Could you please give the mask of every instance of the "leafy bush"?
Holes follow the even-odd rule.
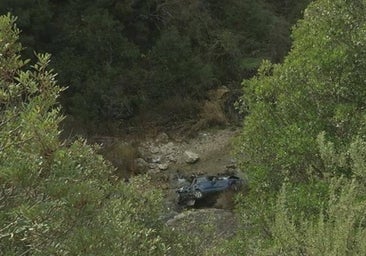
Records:
[[[293,31],[294,44],[291,51],[282,64],[274,65],[267,61],[263,62],[258,71],[258,76],[250,80],[243,82],[244,94],[243,102],[250,114],[244,121],[244,130],[239,145],[239,150],[243,155],[243,168],[253,172],[253,176],[262,175],[260,183],[269,184],[272,188],[279,189],[283,181],[284,177],[288,176],[293,182],[306,182],[309,178],[309,174],[316,175],[320,177],[324,175],[324,166],[329,164],[319,159],[318,135],[325,131],[327,140],[334,144],[334,150],[340,154],[345,152],[354,137],[365,135],[365,101],[366,95],[364,83],[365,75],[362,71],[366,65],[364,53],[365,38],[363,33],[366,20],[362,10],[366,9],[364,1],[351,1],[341,0],[333,1],[323,0],[312,3],[306,10],[304,19],[299,21]],[[337,168],[338,174],[349,175],[350,170],[348,165]]]
[[[292,187],[288,188],[288,184],[284,184],[275,201],[257,201],[256,205],[265,204],[262,212],[256,212],[260,208],[254,207],[249,210],[243,208],[239,208],[243,227],[234,239],[226,242],[213,250],[218,255],[228,254],[233,255],[327,255],[362,255],[366,253],[366,248],[363,242],[366,235],[364,215],[366,210],[366,201],[359,196],[364,197],[363,185],[354,180],[350,180],[343,178],[335,178],[330,180],[327,188],[326,195],[323,199],[317,213],[300,212],[293,200],[311,200],[312,197],[303,197],[301,193],[295,193]],[[256,215],[257,219],[250,217],[248,214]]]
[[[304,19],[299,21],[293,31],[294,42],[292,49],[282,64],[273,65],[268,61],[264,61],[258,71],[258,76],[243,83],[244,90],[243,105],[249,114],[245,121],[242,135],[238,142],[238,155],[242,157],[242,166],[248,173],[252,188],[248,197],[239,198],[238,214],[243,225],[236,238],[219,248],[220,254],[243,255],[362,255],[366,253],[364,244],[365,234],[365,163],[365,105],[366,93],[364,84],[365,76],[364,69],[366,64],[364,47],[366,43],[364,34],[366,23],[364,12],[366,8],[366,2],[362,0],[353,1],[343,0],[318,0],[309,5],[305,12]]]
[[[28,66],[29,61],[22,61],[19,53],[23,47],[18,42],[19,31],[14,23],[16,19],[10,15],[0,16],[0,83],[0,239],[0,255],[89,255],[94,254],[121,255],[166,255],[173,251],[171,246],[176,242],[175,255],[183,255],[187,240],[182,236],[175,240],[171,230],[166,229],[160,217],[163,213],[162,193],[152,187],[147,177],[139,177],[128,183],[121,182],[114,174],[114,169],[100,155],[96,154],[96,149],[88,145],[81,139],[68,144],[60,142],[58,125],[62,119],[56,100],[63,89],[57,85],[53,71],[47,68],[50,58],[49,54],[38,54],[36,64]]]

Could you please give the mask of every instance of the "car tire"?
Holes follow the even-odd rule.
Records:
[[[203,195],[201,191],[200,190],[196,190],[194,193],[195,198],[199,199],[202,198]]]

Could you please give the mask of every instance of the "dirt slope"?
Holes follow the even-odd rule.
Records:
[[[189,176],[193,174],[216,174],[225,172],[229,169],[236,169],[235,160],[231,154],[232,148],[232,140],[238,133],[238,129],[227,128],[225,129],[219,129],[203,131],[199,132],[194,138],[184,139],[163,133],[153,138],[148,139],[140,144],[139,150],[141,157],[146,163],[145,166],[151,174],[163,174],[169,176],[179,175],[182,176]],[[186,152],[190,152],[196,155],[199,159],[193,163],[187,163],[187,159]]]

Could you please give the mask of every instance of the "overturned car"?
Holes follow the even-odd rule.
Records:
[[[178,204],[183,205],[193,206],[198,201],[203,201],[208,199],[212,199],[212,197],[229,190],[236,191],[240,189],[243,184],[243,180],[236,176],[199,176],[194,178],[190,185],[183,186],[176,190],[178,197]]]

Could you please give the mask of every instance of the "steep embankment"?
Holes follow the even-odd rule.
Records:
[[[150,174],[153,180],[159,188],[162,188],[166,196],[167,215],[163,217],[166,222],[167,226],[172,228],[178,232],[185,232],[190,234],[202,242],[201,246],[203,250],[210,248],[220,241],[227,239],[236,233],[237,223],[234,213],[232,212],[233,202],[233,192],[226,192],[220,195],[215,203],[211,204],[202,204],[198,207],[193,208],[179,207],[176,203],[176,196],[175,191],[185,177],[187,179],[194,174],[202,174],[215,175],[219,173],[226,173],[230,172],[239,175],[244,175],[237,167],[235,160],[231,154],[232,147],[231,146],[232,139],[238,134],[238,129],[230,128],[209,130],[199,132],[195,137],[184,140],[174,134],[170,134],[162,133],[155,137],[147,139],[140,145],[139,150],[141,157],[137,160],[141,166]]]

